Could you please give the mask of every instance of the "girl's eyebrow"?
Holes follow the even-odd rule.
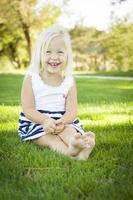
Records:
[[[65,51],[65,49],[59,49],[56,51]]]

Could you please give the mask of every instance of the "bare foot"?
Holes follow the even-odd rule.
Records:
[[[85,160],[88,159],[89,156],[93,149],[95,145],[95,134],[93,132],[89,132],[85,134],[88,138],[89,142],[90,143],[86,145],[86,149],[85,147],[82,151],[81,150],[77,156],[77,159],[81,160]]]
[[[69,145],[69,151],[71,156],[77,156],[75,155],[79,154],[79,152],[85,148],[86,148],[90,147],[90,143],[88,134],[82,135],[78,133],[72,138],[72,139]]]

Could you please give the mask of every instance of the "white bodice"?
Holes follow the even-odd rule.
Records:
[[[35,105],[37,110],[41,110],[56,111],[65,111],[65,105],[66,99],[68,92],[69,91],[73,84],[73,77],[71,76],[66,76],[62,83],[58,86],[56,87],[45,84],[41,78],[38,74],[32,74],[32,87],[35,98]]]

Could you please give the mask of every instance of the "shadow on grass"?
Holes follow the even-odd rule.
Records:
[[[130,199],[131,193],[132,167],[131,168],[132,159],[132,148],[130,144],[130,138],[128,135],[128,144],[121,137],[123,133],[114,134],[110,133],[106,139],[107,134],[100,135],[101,139],[97,141],[95,149],[88,160],[84,162],[82,161],[76,161],[60,155],[47,149],[41,149],[29,142],[24,143],[20,140],[15,131],[6,131],[1,134],[1,152],[2,156],[0,169],[1,173],[2,188],[3,190],[2,194],[8,199],[8,193],[12,199],[22,199],[24,193],[28,200],[32,195],[32,199],[36,199],[37,195],[39,195],[37,199],[45,199],[45,192],[43,188],[47,188],[48,200],[52,199],[55,190],[57,195],[61,199],[76,199],[82,199],[86,200],[91,198],[97,200],[100,196],[104,200],[111,195],[108,199]],[[14,186],[16,189],[15,195],[10,191],[14,190]],[[120,132],[119,127],[115,130]],[[131,131],[126,132],[131,135]]]

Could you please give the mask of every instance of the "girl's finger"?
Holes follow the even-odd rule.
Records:
[[[61,119],[57,119],[55,123],[58,124],[63,123]]]
[[[54,129],[52,128],[50,128],[47,130],[49,133],[53,133],[54,131]]]

